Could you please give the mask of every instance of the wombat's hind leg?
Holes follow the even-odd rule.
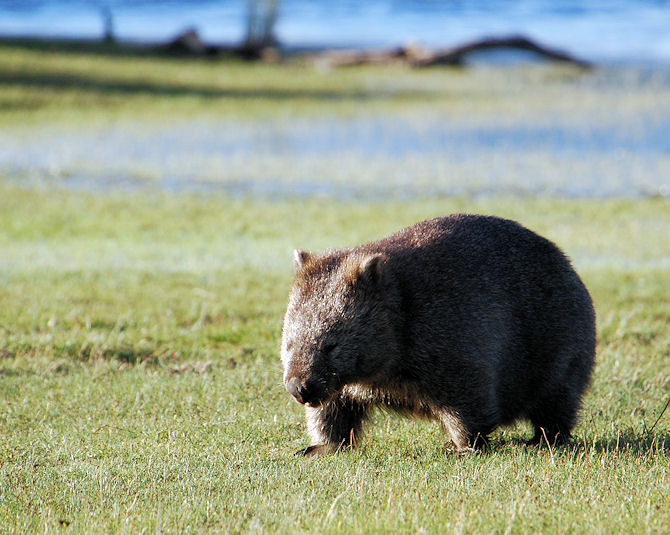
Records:
[[[370,405],[342,394],[329,403],[317,408],[306,407],[306,413],[307,423],[312,445],[300,452],[306,456],[317,455],[335,452],[344,448],[355,447],[362,436],[363,424],[369,412]]]
[[[461,418],[452,411],[444,409],[440,414],[439,417],[444,430],[449,437],[458,454],[467,454],[475,451],[475,444],[471,444],[470,438],[470,434]]]
[[[569,442],[571,435],[569,431],[565,430],[566,428],[562,426],[554,424],[552,425],[541,425],[539,426],[534,424],[534,435],[530,440],[526,441],[526,445],[548,445],[552,447],[559,445],[567,444]]]
[[[565,444],[569,442],[572,430],[576,424],[578,401],[571,400],[567,396],[563,395],[552,401],[545,401],[537,406],[531,413],[530,417],[534,430],[534,436],[527,444],[534,445],[543,444],[552,446]]]

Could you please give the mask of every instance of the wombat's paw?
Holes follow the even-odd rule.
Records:
[[[306,456],[304,457],[324,455],[332,453],[334,450],[331,445],[325,444],[320,444],[316,445],[311,445],[304,449],[300,450],[295,454],[297,455]]]
[[[536,432],[532,439],[527,440],[522,443],[526,446],[547,447],[547,446],[554,447],[558,447],[568,445],[571,437],[570,434],[560,432],[553,434],[542,433]]]
[[[533,437],[533,438],[522,441],[521,445],[528,447],[538,446],[539,445],[544,442],[540,437],[536,436]]]
[[[450,455],[465,455],[476,454],[480,452],[478,449],[471,447],[467,446],[459,447],[452,442],[447,442],[445,446],[446,453]]]
[[[474,450],[478,453],[487,453],[491,451],[491,446],[488,440],[488,438],[481,435],[478,435],[474,440],[471,447],[467,449]]]

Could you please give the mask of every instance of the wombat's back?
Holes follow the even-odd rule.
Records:
[[[424,367],[432,389],[446,390],[452,400],[464,392],[470,401],[463,400],[464,408],[472,404],[472,393],[494,389],[496,420],[503,424],[522,416],[530,416],[536,406],[536,412],[561,412],[561,405],[566,405],[566,415],[573,414],[589,382],[595,354],[595,316],[590,296],[567,258],[553,243],[512,221],[495,217],[471,215],[454,215],[421,222],[379,241],[362,246],[364,252],[382,252],[401,290],[403,314],[406,320],[405,353],[410,356],[415,369]],[[433,370],[437,358],[450,377]],[[566,417],[565,429],[574,426],[574,416]]]

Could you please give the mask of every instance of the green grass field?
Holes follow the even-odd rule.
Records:
[[[314,65],[295,58],[279,65],[251,64],[224,58],[185,58],[148,54],[145,50],[101,45],[74,46],[0,39],[0,127],[33,126],[50,120],[77,125],[127,118],[155,121],[184,117],[191,119],[202,117],[257,119],[276,118],[373,115],[380,112],[415,117],[433,117],[442,113],[470,120],[493,115],[500,121],[532,121],[545,116],[555,120],[569,114],[587,121],[597,121],[605,117],[615,117],[619,120],[633,120],[644,117],[653,123],[665,109],[670,95],[670,86],[662,75],[655,76],[626,69],[589,72],[569,65],[540,65],[501,68],[455,69],[433,68],[413,69],[400,65],[330,68],[327,63],[318,62]]]
[[[670,524],[670,416],[667,411],[650,431],[670,396],[670,200],[661,198],[637,200],[574,200],[515,198],[464,199],[440,198],[401,201],[231,198],[222,193],[176,195],[150,188],[127,192],[67,190],[56,183],[29,188],[0,176],[0,530],[12,533],[151,533],[155,532],[384,533],[666,533]],[[464,211],[512,217],[558,243],[572,259],[594,297],[598,319],[597,368],[572,445],[559,449],[523,447],[530,430],[525,424],[495,432],[490,453],[462,457],[451,454],[438,425],[377,413],[360,449],[324,458],[300,458],[293,453],[308,444],[301,409],[282,388],[279,355],[282,317],[292,277],[291,250],[296,247],[310,249],[354,245],[428,217]],[[207,97],[131,94],[128,101],[74,83],[67,87],[0,83],[4,129],[23,128],[55,121],[85,121],[89,117],[132,114],[147,101],[147,121],[172,103],[179,113],[206,113]],[[168,59],[88,56],[58,52],[46,63],[45,54],[0,46],[0,69],[45,78],[47,70],[80,63],[83,72],[91,65],[110,76],[115,62],[149,68],[157,80]],[[262,98],[252,105],[286,115],[314,113],[313,103],[290,99],[284,108]],[[358,68],[345,74],[341,91],[357,91],[361,80],[392,75]],[[221,65],[221,69],[251,83],[261,66]],[[276,65],[261,74],[281,85],[298,83]],[[356,96],[342,99],[341,113],[368,112]],[[425,86],[425,77],[449,78],[440,70],[404,77],[405,83]],[[209,82],[203,64],[187,67],[196,84]],[[215,113],[226,117],[235,112],[223,97],[215,97]],[[427,104],[410,91],[406,114]],[[22,112],[16,108],[25,95],[39,104]],[[310,71],[303,86],[318,87],[320,74]],[[84,94],[93,99],[79,110],[75,102]],[[398,104],[374,100],[381,108]]]

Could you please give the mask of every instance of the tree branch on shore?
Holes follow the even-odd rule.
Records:
[[[562,51],[546,47],[523,36],[514,36],[499,38],[486,38],[470,42],[460,46],[433,51],[410,46],[378,51],[356,51],[328,52],[319,58],[328,60],[333,66],[347,66],[371,64],[405,63],[415,67],[423,67],[437,65],[444,65],[459,66],[464,64],[467,55],[475,51],[498,49],[513,49],[533,52],[549,60],[569,63],[584,68],[591,67],[590,63]]]
[[[324,61],[333,66],[405,64],[415,67],[423,67],[439,65],[458,66],[464,65],[469,54],[479,51],[502,49],[520,50],[532,52],[545,59],[568,63],[583,68],[592,67],[590,63],[566,52],[544,46],[523,36],[513,36],[498,38],[484,38],[449,48],[432,50],[416,46],[408,46],[379,50],[330,50],[308,53],[302,57],[310,61]],[[281,51],[275,41],[257,41],[255,45],[248,39],[240,46],[220,46],[206,45],[200,38],[196,30],[190,28],[163,47],[168,51],[175,53],[202,55],[230,54],[252,60],[258,59],[275,63],[281,59]]]

